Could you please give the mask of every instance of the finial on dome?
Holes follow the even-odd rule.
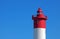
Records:
[[[37,13],[41,13],[42,11],[41,7],[40,9],[39,7]]]

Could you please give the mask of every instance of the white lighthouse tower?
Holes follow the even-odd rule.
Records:
[[[45,16],[40,8],[38,8],[37,15],[36,17],[32,16],[32,18],[34,22],[34,39],[46,39],[46,24],[47,16]]]

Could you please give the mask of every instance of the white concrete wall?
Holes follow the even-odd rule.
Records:
[[[46,39],[46,29],[44,28],[34,28],[34,39]]]

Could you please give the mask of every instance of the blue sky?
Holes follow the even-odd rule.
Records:
[[[60,0],[0,0],[0,39],[33,39],[33,26],[32,15],[36,15],[37,13],[36,12],[39,7],[42,8],[42,9],[44,13],[44,14],[48,16],[48,19],[46,23],[47,25],[47,39],[60,39]]]

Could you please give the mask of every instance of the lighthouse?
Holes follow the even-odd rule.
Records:
[[[34,39],[46,39],[46,24],[47,16],[44,15],[42,10],[43,9],[39,8],[38,7],[37,14],[36,16],[32,15],[32,19],[34,23]]]

